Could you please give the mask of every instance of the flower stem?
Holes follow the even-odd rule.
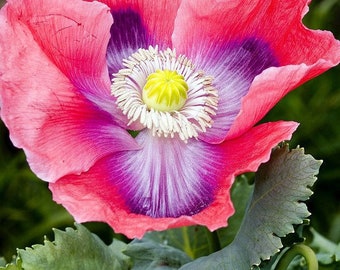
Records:
[[[280,259],[275,269],[276,270],[287,270],[289,265],[296,256],[299,255],[303,256],[305,259],[307,264],[308,270],[318,270],[318,262],[315,254],[313,250],[309,247],[305,245],[301,244],[297,244],[293,246],[287,251],[286,251]]]
[[[217,232],[217,231],[210,232],[209,230],[206,230],[207,239],[209,247],[210,253],[212,253],[220,250],[221,248],[220,242],[219,239]]]

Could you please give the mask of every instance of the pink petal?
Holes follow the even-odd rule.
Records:
[[[139,14],[143,24],[147,27],[147,31],[152,37],[151,44],[158,44],[163,47],[171,47],[171,36],[173,32],[174,22],[180,2],[180,0],[166,1],[168,0],[149,1],[145,1],[139,0],[135,1],[113,0],[100,0],[109,6],[113,12],[126,11],[131,11]]]
[[[89,3],[72,0],[68,1],[68,4],[61,0],[23,0],[21,1],[9,1],[11,10],[26,24],[38,44],[55,65],[75,84],[79,87],[94,89],[86,85],[86,79],[92,80],[97,77],[104,87],[100,86],[96,90],[107,92],[109,88],[105,87],[108,82],[105,54],[109,38],[109,30],[112,23],[112,18],[109,12],[109,8],[104,5],[97,2]]]
[[[284,70],[280,71],[272,71],[262,74],[251,87],[251,93],[246,97],[241,106],[233,108],[229,113],[234,121],[237,114],[239,115],[228,136],[233,137],[237,136],[260,120],[285,94],[304,82],[316,76],[339,63],[340,55],[340,45],[329,32],[308,30],[302,23],[302,17],[307,11],[308,0],[298,2],[294,0],[280,1],[269,0],[261,1],[241,0],[229,1],[220,1],[190,0],[182,2],[175,23],[173,43],[178,52],[207,61],[216,54],[216,50],[223,48],[223,44],[231,43],[254,38],[268,45],[270,58],[274,56],[279,66],[283,66]],[[216,70],[220,69],[220,64],[225,57],[222,50],[220,54],[222,59],[216,61]],[[221,129],[221,124],[217,121],[218,133],[230,129],[230,123],[227,123],[227,128]],[[248,93],[241,88],[238,96],[243,97]],[[296,77],[292,70],[299,70]],[[224,77],[229,79],[227,71]],[[294,68],[288,65],[297,65]],[[257,80],[263,80],[262,84]],[[280,78],[279,74],[284,76]]]
[[[17,1],[8,1],[9,16],[11,16],[13,21],[17,20],[26,25],[37,43],[49,59],[69,78],[72,83],[86,98],[95,103],[103,109],[115,115],[115,118],[119,120],[122,126],[126,126],[127,120],[116,107],[114,98],[111,96],[110,87],[111,83],[108,74],[106,62],[106,51],[110,35],[110,28],[113,20],[108,7],[98,2],[88,3],[82,1],[70,0],[67,5],[64,0],[21,0]]]
[[[336,64],[331,61],[321,60],[313,65],[308,66],[304,64],[287,66],[276,68],[271,68],[265,71],[255,79],[248,93],[242,101],[242,109],[229,131],[227,138],[237,137],[251,127],[266,115],[266,113],[281,99],[289,92],[309,80],[319,75]]]
[[[294,0],[279,1],[273,0],[256,1],[248,0],[224,0],[220,1],[210,0],[191,0],[183,2],[179,10],[175,25],[173,40],[178,49],[188,51],[194,50],[195,51],[205,52],[204,48],[209,51],[211,44],[220,43],[252,37],[256,37],[269,43],[282,65],[291,64],[302,64],[300,63],[312,64],[319,60],[321,54],[330,59],[337,50],[334,46],[334,40],[331,33],[308,30],[302,23],[302,17],[308,10],[307,4],[311,1],[309,0],[298,1]]]
[[[64,205],[75,218],[77,222],[96,221],[103,221],[109,223],[117,233],[122,233],[131,238],[140,238],[149,230],[160,230],[196,224],[204,225],[213,230],[227,225],[227,220],[234,212],[229,192],[235,175],[250,171],[255,171],[260,164],[268,160],[272,149],[279,141],[289,139],[298,125],[292,122],[276,122],[264,124],[254,128],[239,138],[225,142],[221,145],[211,145],[197,141],[189,142],[189,148],[175,147],[176,152],[163,152],[156,155],[155,160],[159,158],[160,162],[168,160],[169,164],[154,164],[154,168],[146,167],[141,157],[135,159],[141,163],[131,164],[133,171],[128,167],[129,163],[119,164],[114,162],[115,157],[100,160],[87,172],[80,175],[68,175],[49,186],[53,194],[54,200]],[[140,171],[140,178],[149,177],[153,180],[161,178],[167,179],[177,175],[169,169],[176,164],[175,170],[180,169],[178,173],[190,177],[199,177],[203,182],[206,178],[214,185],[215,195],[211,204],[199,212],[193,215],[185,215],[175,218],[157,218],[131,212],[128,198],[132,198],[133,194],[125,194],[129,191],[121,188],[125,180],[118,177],[124,176],[126,168],[135,175]],[[136,186],[132,186],[129,180],[125,183],[136,192],[138,188],[138,182],[148,185],[136,176]],[[143,190],[151,192],[158,189],[157,183],[153,182],[154,186]],[[169,171],[163,171],[167,175],[162,175],[161,166],[167,166]],[[145,160],[153,159],[145,155],[152,149],[148,148],[144,155]],[[197,179],[184,179],[190,183],[197,182]],[[139,152],[131,152],[130,158]],[[187,186],[183,186],[183,191],[185,194]],[[201,149],[204,150],[206,156],[202,155]],[[151,170],[147,176],[147,168]],[[166,147],[162,151],[171,149]]]
[[[19,19],[9,4],[1,10],[0,21],[1,32],[0,37],[0,95],[1,117],[9,129],[13,143],[17,146],[24,149],[32,169],[39,177],[47,181],[54,181],[65,174],[74,173],[80,173],[89,169],[97,160],[110,153],[123,150],[140,148],[127,132],[119,127],[112,116],[91,103],[81,95],[67,77],[56,67],[54,62],[47,56],[31,35],[31,31]]]

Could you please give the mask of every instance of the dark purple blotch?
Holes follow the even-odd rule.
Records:
[[[126,58],[136,51],[140,48],[146,48],[150,45],[150,37],[148,33],[147,29],[144,25],[140,16],[138,13],[131,10],[121,10],[119,11],[112,11],[113,20],[114,20],[110,30],[111,38],[110,38],[107,50],[107,59],[109,74],[116,73],[122,68],[122,60]]]

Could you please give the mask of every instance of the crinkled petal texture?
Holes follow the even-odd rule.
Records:
[[[287,93],[303,83],[339,63],[340,55],[340,45],[330,32],[309,30],[302,23],[302,17],[307,11],[308,0],[301,1],[289,0],[285,1],[269,0],[264,1],[240,0],[233,1],[227,0],[189,0],[183,1],[176,18],[173,39],[173,45],[178,51],[194,59],[196,64],[200,65],[214,77],[221,93],[219,104],[219,111],[214,119],[215,123],[208,133],[203,135],[201,139],[213,143],[217,143],[229,138],[238,136],[254,125]],[[233,64],[237,62],[236,67],[231,67],[236,73],[230,74],[230,60],[225,54],[225,49],[229,50],[235,44],[246,44],[248,39],[248,46],[242,46],[253,59],[248,65],[242,56],[244,53],[235,53]],[[245,84],[238,83],[230,88],[230,82],[241,81]],[[249,46],[249,39],[253,40],[253,45]]]
[[[227,218],[234,212],[230,197],[230,188],[236,175],[257,169],[260,164],[268,160],[272,148],[281,141],[289,139],[296,128],[297,123],[281,121],[254,126],[284,95],[302,83],[340,62],[340,43],[328,32],[307,30],[300,21],[307,10],[307,1],[286,0],[242,1],[238,0],[136,1],[111,0],[87,2],[75,0],[10,0],[0,15],[0,84],[1,117],[9,129],[13,143],[25,150],[31,168],[41,178],[48,181],[55,200],[65,206],[78,222],[91,221],[106,221],[118,232],[131,237],[142,237],[146,231],[196,224],[206,225],[211,231],[227,225]],[[110,93],[110,76],[123,68],[123,59],[140,48],[145,48],[158,45],[161,51],[169,47],[191,59],[197,69],[212,77],[214,86],[218,92],[218,106],[212,127],[195,139],[184,142],[176,136],[172,138],[156,137],[138,123],[133,124],[130,129],[141,130],[135,139],[126,131],[128,120],[117,107]]]
[[[1,10],[0,25],[1,29],[0,38],[1,53],[0,57],[1,117],[9,129],[12,141],[16,146],[24,149],[32,170],[43,179],[52,182],[67,174],[73,173],[77,174],[86,171],[99,159],[112,152],[140,148],[126,131],[118,125],[119,120],[114,113],[115,105],[110,95],[110,82],[105,66],[105,49],[102,44],[108,41],[112,19],[107,7],[98,3],[85,3],[78,1],[70,1],[70,5],[65,5],[65,1],[11,1]],[[108,106],[101,106],[105,101],[112,108],[107,111]],[[95,102],[90,98],[95,97],[103,102]],[[96,27],[99,20],[101,27]]]
[[[227,225],[227,218],[234,213],[229,191],[235,175],[250,171],[254,171],[258,168],[259,164],[268,160],[272,148],[279,142],[290,138],[298,124],[291,122],[275,122],[261,125],[253,128],[238,138],[224,142],[220,145],[213,145],[194,140],[185,145],[181,142],[171,143],[140,133],[138,137],[143,146],[141,150],[115,154],[96,163],[89,171],[78,176],[67,176],[50,185],[54,200],[63,204],[78,222],[95,220],[108,222],[117,233],[122,233],[131,238],[141,238],[147,230],[163,230],[175,227],[197,224],[204,225],[213,230]],[[166,213],[175,217],[157,217]]]

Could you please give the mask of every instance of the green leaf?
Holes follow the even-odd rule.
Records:
[[[162,244],[162,243],[167,245],[172,246],[185,252],[192,259],[207,255],[215,251],[209,244],[208,236],[210,232],[206,227],[198,226],[190,226],[181,228],[171,229],[160,232],[151,232],[146,235],[143,239],[147,240],[151,240]]]
[[[132,258],[134,263],[132,270],[153,270],[157,269],[160,270],[164,270],[177,269],[184,264],[190,262],[191,259],[183,252],[170,246],[161,244],[150,240],[142,239],[144,240],[136,240],[128,244],[126,251],[124,253]]]
[[[259,265],[261,261],[268,259],[273,255],[278,252],[282,245],[280,237],[283,237],[290,233],[294,232],[293,224],[301,224],[305,218],[310,216],[306,206],[302,201],[307,200],[312,194],[310,188],[316,180],[316,175],[322,162],[315,160],[312,156],[304,154],[304,150],[300,148],[290,151],[287,145],[281,148],[276,148],[273,152],[270,160],[268,163],[261,165],[256,175],[254,192],[249,204],[247,211],[239,231],[234,240],[231,244],[222,250],[183,266],[182,269],[249,269],[254,265]]]
[[[339,243],[336,248],[335,253],[335,260],[336,262],[340,262],[340,243]]]
[[[226,246],[231,243],[234,239],[239,229],[247,207],[247,202],[252,193],[254,189],[254,185],[249,185],[249,179],[245,175],[241,175],[243,176],[238,177],[232,187],[231,194],[231,198],[235,208],[235,214],[229,218],[228,223],[228,227],[220,229],[217,231],[220,241],[222,247]]]
[[[317,255],[319,262],[325,265],[330,264],[337,262],[340,263],[340,243],[337,244],[329,240],[320,234],[315,230],[311,227],[310,231],[312,234],[312,241],[310,245],[317,253]]]
[[[1,257],[0,260],[0,270],[22,270],[21,262],[20,258],[16,257],[14,262],[14,259],[13,262],[8,264],[7,265],[5,259]]]
[[[129,258],[121,252],[126,248],[126,245],[116,239],[109,247],[104,243],[95,235],[91,233],[82,225],[76,224],[76,230],[70,228],[66,228],[66,232],[54,229],[55,239],[52,243],[45,238],[44,245],[35,245],[31,248],[21,249],[17,251],[22,261],[22,267],[26,270],[57,270],[61,269],[66,270],[80,269],[84,270],[103,269],[129,269]]]
[[[16,264],[11,263],[9,264],[8,264],[4,267],[0,267],[0,270],[22,270],[21,266]]]

